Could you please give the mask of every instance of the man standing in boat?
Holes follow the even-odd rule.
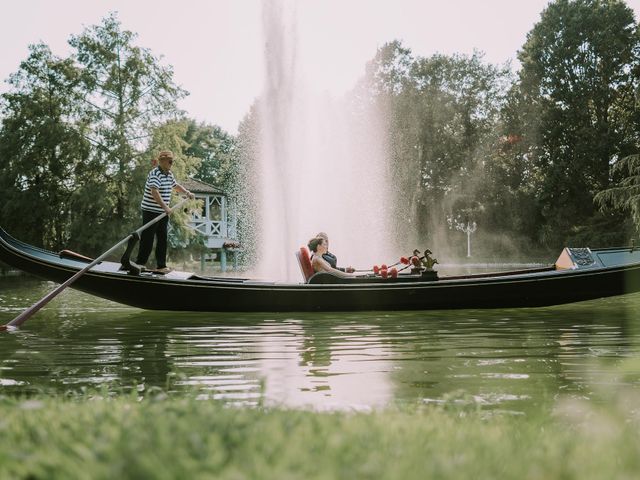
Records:
[[[166,212],[165,217],[142,232],[136,264],[145,266],[153,248],[154,237],[157,239],[155,253],[157,265],[156,271],[160,273],[167,273],[171,271],[166,264],[168,218],[171,211],[169,205],[172,191],[175,187],[177,191],[194,198],[192,193],[177,183],[171,170],[173,163],[173,155],[171,151],[161,151],[158,157],[157,164],[149,173],[145,185],[144,194],[141,204],[143,225]]]

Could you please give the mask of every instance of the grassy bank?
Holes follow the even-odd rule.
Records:
[[[313,413],[301,411],[228,408],[219,404],[185,397],[138,400],[130,395],[107,399],[89,396],[81,398],[47,397],[27,399],[0,399],[0,478],[61,479],[90,478],[248,478],[387,478],[391,479],[458,478],[633,478],[640,469],[640,456],[638,424],[621,415],[596,411],[578,404],[559,407],[564,412],[542,417],[499,415],[473,410],[418,407],[409,409],[369,413]]]

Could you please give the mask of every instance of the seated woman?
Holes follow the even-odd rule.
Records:
[[[343,278],[353,277],[353,275],[343,272],[332,267],[322,256],[328,251],[327,243],[325,239],[321,237],[315,237],[308,242],[308,247],[312,253],[311,261],[314,272],[327,272]]]
[[[345,268],[337,266],[337,259],[335,255],[328,251],[329,247],[329,239],[327,233],[323,232],[319,232],[316,237],[324,239],[327,248],[327,252],[322,255],[322,256],[327,262],[331,267],[346,273],[352,273],[356,270],[350,266]]]

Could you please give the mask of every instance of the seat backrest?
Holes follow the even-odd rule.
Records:
[[[298,261],[305,283],[309,281],[309,280],[315,273],[312,265],[308,249],[303,246],[296,253],[296,257]]]

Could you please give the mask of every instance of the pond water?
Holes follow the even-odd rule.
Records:
[[[599,392],[618,387],[640,390],[640,364],[633,361],[640,357],[640,295],[636,294],[549,308],[403,312],[399,313],[251,314],[159,312],[130,308],[68,289],[17,331],[0,335],[0,394],[79,391],[86,387],[147,392],[160,388],[170,392],[194,391],[203,398],[212,398],[235,404],[257,404],[322,409],[368,409],[400,404],[439,403],[461,398],[492,408],[516,413],[552,404],[560,395],[598,401]],[[0,277],[0,323],[6,323],[54,287],[52,283],[21,277]]]

